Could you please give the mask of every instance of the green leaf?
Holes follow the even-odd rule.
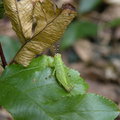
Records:
[[[80,94],[84,87],[84,93],[86,90],[86,84],[80,77],[80,75],[78,78],[78,73],[73,70],[71,71],[69,68],[72,79],[71,77],[71,82],[74,86],[77,82],[78,89],[79,87],[79,92],[77,91],[73,93],[70,92],[70,93],[65,90],[57,81],[55,76],[53,75],[54,67],[49,67],[49,63],[53,58],[46,56],[42,56],[38,58],[33,60],[33,61],[28,67],[24,67],[20,65],[16,65],[14,64],[6,68],[0,79],[0,104],[4,107],[11,113],[15,120],[114,120],[117,116],[119,114],[119,110],[117,106],[111,101],[107,99],[97,95],[91,94]],[[75,88],[77,88],[76,85]]]
[[[81,0],[80,3],[79,12],[82,13],[86,13],[91,11],[92,10],[102,2],[102,0]]]
[[[0,41],[2,45],[3,51],[6,59],[8,63],[11,61],[19,49],[21,45],[20,45],[19,41],[14,40],[9,37],[5,36],[0,36]]]
[[[74,42],[80,38],[86,37],[90,37],[98,35],[97,34],[97,29],[98,29],[97,25],[89,21],[76,21],[72,23],[67,30],[64,35],[61,41],[61,49],[64,49],[70,47],[73,43],[74,45]]]
[[[4,14],[5,10],[4,12],[4,8],[2,0],[0,0],[0,19],[3,18]]]
[[[120,18],[117,18],[113,20],[108,22],[106,25],[110,27],[116,27],[120,25]]]

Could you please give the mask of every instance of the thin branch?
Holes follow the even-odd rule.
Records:
[[[0,44],[0,55],[2,62],[3,67],[4,69],[7,64],[3,51],[1,43]]]

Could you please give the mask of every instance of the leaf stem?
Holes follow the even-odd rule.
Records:
[[[2,61],[2,65],[4,69],[7,64],[3,51],[2,46],[0,41],[0,56]]]

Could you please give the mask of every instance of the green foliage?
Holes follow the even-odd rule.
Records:
[[[0,42],[1,42],[4,54],[7,61],[8,62],[10,62],[13,58],[19,49],[21,45],[20,44],[18,41],[14,40],[9,37],[5,36],[0,36]]]
[[[16,65],[14,64],[6,68],[0,79],[0,105],[4,106],[13,116],[15,120],[114,120],[117,116],[119,114],[119,110],[117,106],[111,101],[107,99],[97,95],[93,94],[89,94],[85,93],[87,89],[87,86],[85,82],[79,75],[79,73],[71,69],[67,69],[67,72],[71,75],[70,79],[71,83],[74,87],[73,91],[68,92],[59,84],[57,79],[55,75],[53,73],[55,69],[54,58],[50,57],[44,55],[38,58],[33,60],[31,64],[27,67],[24,67],[20,65]]]
[[[97,25],[89,21],[76,21],[72,23],[67,30],[64,35],[62,40],[61,41],[61,49],[64,49],[70,47],[74,42],[80,38],[86,37],[90,37],[95,36],[97,35],[97,31],[98,27]]]
[[[4,8],[2,0],[0,0],[0,19],[3,18],[4,14],[5,10],[4,12]]]
[[[116,27],[120,25],[120,18],[117,18],[113,20],[108,22],[107,25],[110,27]]]
[[[81,0],[80,3],[79,12],[81,13],[85,13],[89,12],[95,8],[97,7],[95,6],[97,6],[103,1],[101,0]]]

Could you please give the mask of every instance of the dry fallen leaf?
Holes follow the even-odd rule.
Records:
[[[111,4],[120,5],[120,0],[104,0],[106,3]]]
[[[22,48],[20,50],[15,57],[14,61],[25,66],[27,66],[29,63],[36,55],[41,53],[46,49],[50,47],[60,39],[66,28],[76,15],[76,12],[71,5],[66,5],[62,8],[58,8],[55,3],[54,4],[52,0],[44,0],[42,1],[34,0],[34,4],[32,0],[4,0],[4,4],[6,12],[6,13],[9,17],[12,23],[14,29],[20,39],[20,40],[23,44]]]

